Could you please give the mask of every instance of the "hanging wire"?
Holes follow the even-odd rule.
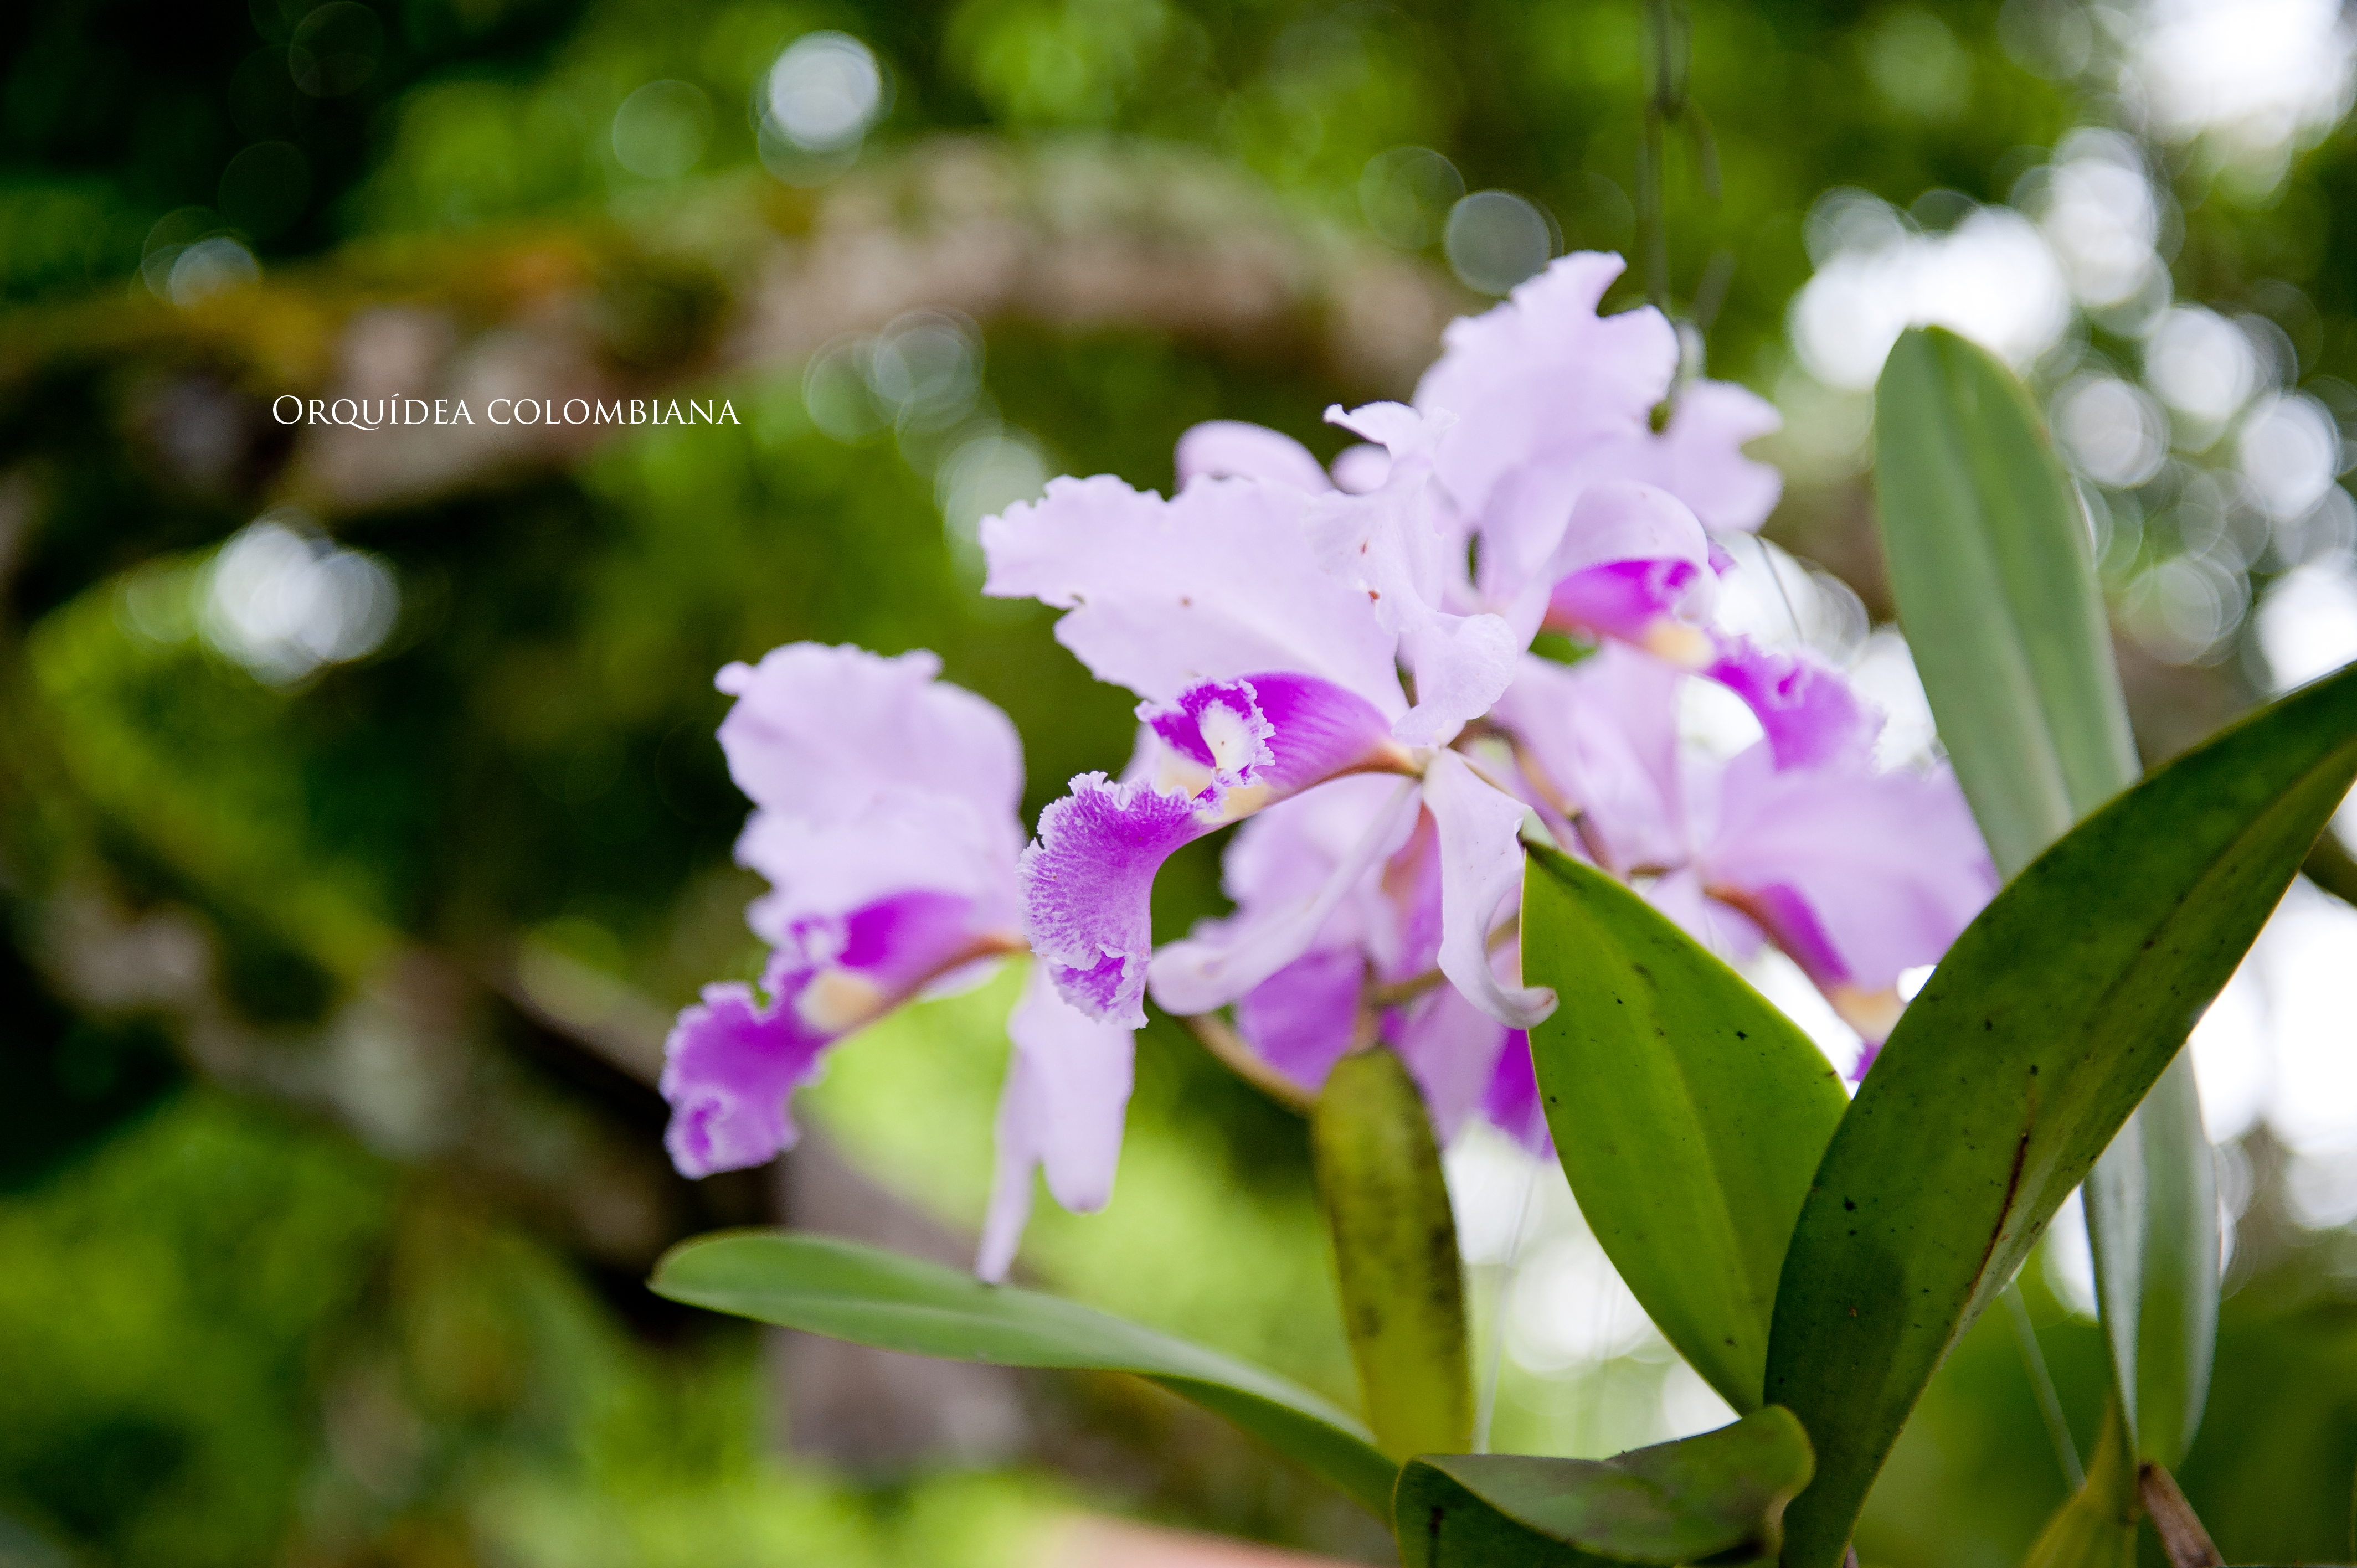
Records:
[[[1479,1455],[1490,1453],[1492,1423],[1501,1378],[1507,1315],[1517,1273],[1527,1217],[1536,1180],[1537,1161],[1524,1160],[1523,1176],[1506,1254],[1501,1270],[1495,1295],[1491,1331],[1481,1380],[1478,1389],[1472,1452]]]
[[[2085,1486],[2084,1471],[2018,1281],[2007,1284],[2003,1294],[2017,1342],[2061,1468],[2074,1494]]]

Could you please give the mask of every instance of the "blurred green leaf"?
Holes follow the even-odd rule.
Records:
[[[2013,1275],[2053,1212],[2151,1086],[2249,946],[2357,773],[2357,671],[2298,691],[2179,758],[2081,825],[2015,879],[1958,940],[1900,1023],[1825,1154],[1785,1258],[1768,1357],[1765,1395],[1795,1410],[1819,1444],[1820,1478],[1794,1505],[1790,1568],[1829,1568],[1838,1561],[1863,1498],[1930,1377],[1957,1337]]]
[[[1937,328],[1909,332],[1895,349],[1877,391],[1877,495],[1894,594],[1946,746],[2003,875],[2009,877],[2080,819],[2136,781],[2140,771],[2080,505],[2023,387],[1986,351]],[[2120,1399],[2141,1457],[2179,1463],[2200,1422],[2214,1353],[2219,1258],[2214,1165],[2190,1060],[2179,1059],[2089,1176],[2084,1194],[2098,1288]]]
[[[1403,1470],[1394,1500],[1394,1524],[1405,1568],[1572,1568],[1604,1563],[1660,1564],[1770,1562],[1778,1554],[1784,1509],[1808,1482],[1814,1467],[1809,1439],[1791,1412],[1771,1406],[1708,1434],[1632,1451],[1605,1461],[1500,1455],[1426,1456]]]
[[[2181,1050],[2088,1176],[2083,1194],[2104,1328],[2111,1349],[2118,1395],[2141,1458],[2173,1466],[2181,1461],[2201,1423],[2212,1371],[2218,1315],[2220,1248],[2214,1158],[2205,1132],[2190,1055]]]
[[[1161,1384],[1287,1454],[1382,1516],[1386,1513],[1396,1472],[1355,1419],[1308,1391],[1257,1368],[1075,1303],[1014,1287],[986,1285],[956,1270],[834,1238],[769,1231],[738,1231],[701,1238],[675,1247],[659,1262],[651,1288],[670,1300],[900,1352],[1009,1366],[1130,1372]]]
[[[2002,875],[2012,876],[2088,811],[2136,780],[2140,771],[2119,686],[2104,607],[2092,568],[2084,517],[2024,388],[1992,355],[1940,328],[1910,329],[1893,349],[1877,389],[1875,489],[1894,597],[1944,743]]]
[[[2117,1407],[2106,1408],[2104,1429],[2089,1467],[2085,1485],[2056,1511],[2024,1558],[2023,1568],[2135,1568],[2140,1509],[2136,1463],[2124,1434]]]
[[[1313,1110],[1310,1129],[1319,1197],[1333,1238],[1344,1321],[1370,1423],[1381,1449],[1399,1460],[1418,1453],[1458,1453],[1470,1446],[1473,1413],[1461,1263],[1453,1215],[1429,1117],[1414,1080],[1394,1052],[1372,1049],[1349,1053],[1334,1066]]]
[[[1534,1060],[1561,1162],[1589,1227],[1641,1305],[1674,1347],[1738,1412],[1760,1408],[1772,1311],[1786,1244],[1813,1175],[1848,1103],[1833,1069],[1800,1029],[1731,970],[1627,886],[1562,854],[1534,847],[1525,886],[1523,959],[1526,978],[1555,988],[1562,1004],[1532,1033]]]

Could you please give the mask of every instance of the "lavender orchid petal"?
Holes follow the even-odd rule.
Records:
[[[1041,501],[1016,505],[981,526],[989,568],[985,592],[998,596],[1032,596],[1066,611],[1055,634],[1098,678],[1125,686],[1147,701],[1167,704],[1198,683],[1282,670],[1315,677],[1351,692],[1393,721],[1407,710],[1394,662],[1396,637],[1379,623],[1364,596],[1321,567],[1305,528],[1305,510],[1318,499],[1290,487],[1254,480],[1199,478],[1171,501],[1103,477],[1051,480]]]
[[[1453,413],[1458,422],[1439,444],[1437,478],[1468,515],[1484,514],[1495,486],[1515,468],[1565,448],[1640,433],[1670,385],[1679,359],[1675,335],[1666,319],[1650,307],[1600,318],[1596,307],[1626,264],[1619,256],[1585,252],[1558,259],[1486,314],[1453,322],[1444,332],[1445,353],[1423,376],[1413,401],[1420,410]]]
[[[1153,877],[1171,853],[1216,827],[1200,820],[1189,795],[1162,792],[1146,779],[1116,785],[1098,772],[1073,779],[1071,793],[1042,812],[1039,836],[1022,856],[1019,868],[1030,944],[1064,997],[1088,1016],[1129,1028],[1144,1026],[1143,1000],[1151,950],[1150,896]]]
[[[1381,488],[1387,479],[1391,465],[1391,456],[1383,447],[1372,444],[1359,444],[1347,448],[1338,455],[1330,467],[1333,487],[1353,494],[1370,493]]]
[[[852,816],[886,792],[931,795],[968,802],[983,819],[1000,822],[1014,817],[1022,795],[1023,766],[1020,738],[1005,714],[985,699],[939,680],[940,659],[924,650],[888,658],[859,649],[803,642],[775,649],[755,666],[729,663],[715,679],[719,689],[737,697],[718,733],[733,780],[762,810],[820,822]]]
[[[1060,997],[1042,964],[1034,965],[1007,1026],[1013,1049],[996,1117],[996,1163],[976,1265],[977,1275],[990,1283],[1003,1282],[1014,1257],[1031,1207],[1032,1171],[1043,1169],[1050,1193],[1070,1211],[1092,1213],[1109,1202],[1119,1156],[1125,1108],[1133,1085],[1134,1040],[1129,1031],[1085,1016]]]
[[[1237,1031],[1260,1057],[1303,1089],[1313,1093],[1320,1088],[1333,1065],[1353,1044],[1366,979],[1365,955],[1352,946],[1317,949],[1290,962],[1243,995],[1236,1004]]]
[[[1437,987],[1394,1015],[1385,1036],[1416,1080],[1437,1139],[1444,1144],[1454,1140],[1482,1103],[1495,1072],[1497,1061],[1512,1032],[1478,1007],[1453,985]]]
[[[1641,476],[1674,490],[1710,529],[1752,532],[1760,527],[1781,498],[1782,476],[1772,465],[1741,455],[1744,444],[1781,429],[1781,417],[1772,404],[1746,388],[1728,382],[1695,380],[1681,392],[1666,428],[1646,446],[1651,471]]]
[[[1763,650],[1746,637],[1724,637],[1706,673],[1740,696],[1760,718],[1779,768],[1805,768],[1835,764],[1857,766],[1868,756],[1883,722],[1880,713],[1862,702],[1840,674],[1806,653]]]
[[[1687,669],[1708,662],[1713,646],[1699,626],[1716,603],[1717,577],[1710,564],[1712,545],[1695,515],[1678,499],[1657,487],[1625,480],[1593,484],[1582,493],[1559,540],[1523,600],[1541,603],[1545,626],[1618,639]]]
[[[1526,1031],[1511,1031],[1497,1058],[1480,1105],[1483,1117],[1536,1157],[1551,1162],[1555,1157],[1555,1145],[1544,1115]]]
[[[1431,446],[1440,425],[1400,403],[1375,403],[1350,412],[1329,408],[1328,418],[1385,446],[1391,456],[1384,484],[1368,495],[1331,494],[1312,500],[1306,521],[1319,559],[1332,576],[1364,596],[1380,624],[1396,639],[1401,660],[1415,677],[1417,703],[1394,724],[1394,736],[1408,745],[1440,745],[1491,704],[1512,679],[1513,661],[1524,643],[1504,618],[1493,614],[1461,615],[1443,607],[1464,574],[1448,532],[1436,526],[1424,491],[1431,470]]]
[[[1443,931],[1437,960],[1440,970],[1477,1007],[1511,1027],[1527,1029],[1551,1014],[1557,999],[1551,988],[1502,983],[1493,967],[1490,938],[1520,894],[1524,861],[1518,835],[1527,809],[1522,802],[1478,777],[1460,755],[1446,751],[1435,757],[1425,776],[1423,798],[1437,829],[1441,869]]]
[[[1996,873],[1961,792],[1945,767],[1922,774],[1905,769],[1876,774],[1862,766],[1797,771],[1786,768],[1757,746],[1732,760],[1725,775],[1717,832],[1697,864],[1713,897],[1741,909],[1761,927],[1829,993],[1838,985],[1874,994],[1890,989],[1905,969],[1934,962],[1996,891]]]
[[[789,996],[765,1007],[745,983],[725,983],[705,986],[700,1002],[683,1010],[666,1043],[666,1060],[659,1088],[673,1112],[664,1142],[677,1169],[693,1178],[764,1164],[797,1139],[786,1105],[793,1090],[814,1075],[819,1057],[835,1036],[809,1027],[799,1016]]]
[[[1275,905],[1226,921],[1203,923],[1188,938],[1167,945],[1153,957],[1151,972],[1154,999],[1166,1009],[1181,1015],[1207,1012],[1239,999],[1317,945],[1337,910],[1362,886],[1374,868],[1406,840],[1415,827],[1416,790],[1412,781],[1404,780],[1394,789],[1352,844],[1318,883]]]
[[[1571,668],[1525,655],[1515,682],[1491,716],[1514,737],[1526,773],[1564,842],[1579,846],[1617,875],[1637,866],[1678,865],[1688,854],[1688,827],[1678,754],[1678,671],[1626,646],[1609,642]]]
[[[1177,482],[1181,490],[1198,478],[1261,479],[1313,493],[1332,488],[1327,474],[1308,449],[1296,439],[1266,427],[1241,421],[1213,420],[1194,425],[1182,434],[1176,449]]]

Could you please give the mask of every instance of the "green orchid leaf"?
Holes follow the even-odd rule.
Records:
[[[2139,1498],[2137,1464],[2125,1437],[2120,1408],[2116,1403],[2107,1406],[2103,1432],[2088,1468],[2085,1484],[2052,1515],[2023,1561],[2023,1568],[2136,1568],[2138,1524],[2143,1511]]]
[[[721,1232],[681,1243],[661,1259],[651,1284],[658,1294],[690,1305],[894,1351],[1016,1367],[1121,1371],[1145,1377],[1206,1408],[1325,1477],[1381,1517],[1387,1517],[1397,1467],[1373,1446],[1361,1424],[1330,1402],[1272,1373],[1216,1352],[1078,1304],[1020,1288],[986,1285],[960,1271],[834,1238],[772,1231]]]
[[[1418,1457],[1402,1472],[1394,1499],[1394,1527],[1405,1568],[1589,1568],[1594,1565],[1771,1563],[1781,1547],[1783,1510],[1809,1481],[1814,1465],[1807,1435],[1790,1412],[1771,1406],[1710,1433],[1596,1461],[1507,1455],[1456,1455]]]
[[[2357,668],[2295,693],[2177,759],[2083,823],[2016,878],[1964,932],[1910,1007],[1833,1138],[1802,1209],[1783,1266],[1767,1359],[1766,1397],[1794,1410],[1817,1442],[1819,1477],[1788,1515],[1787,1568],[1834,1568],[1871,1483],[1932,1371],[1960,1334],[2010,1280],[2054,1211],[2145,1096],[2243,956],[2357,774]]]
[[[2180,1462],[2198,1428],[2207,1397],[2218,1319],[2220,1256],[2214,1161],[2205,1132],[2190,1053],[2180,1052],[2091,1173],[2082,1191],[2102,1319],[2113,1359],[2119,1402],[2135,1434],[2137,1457],[2171,1466]]]
[[[1815,1170],[1849,1102],[1832,1067],[1797,1026],[1717,958],[1620,882],[1554,851],[1534,847],[1525,878],[1523,958],[1525,979],[1555,988],[1561,1005],[1531,1034],[1534,1067],[1560,1159],[1589,1228],[1649,1315],[1683,1356],[1739,1412],[1760,1408],[1771,1317],[1787,1241]]]
[[[2024,388],[1993,355],[1942,329],[1910,331],[1894,349],[1877,391],[1877,495],[1894,596],[1945,745],[2002,875],[2008,876],[2141,775],[2081,507]],[[2117,1389],[2141,1457],[2177,1464],[2200,1423],[2214,1351],[2219,1245],[2213,1162],[2190,1062],[2178,1062],[2091,1173],[2084,1191],[2098,1288]]]
[[[1988,352],[1940,328],[1906,332],[1889,357],[1876,392],[1876,498],[1894,599],[1944,745],[2002,875],[2012,876],[2083,816],[2140,777],[2083,512],[2025,388]]]
[[[1401,1461],[1416,1453],[1460,1453],[1469,1448],[1474,1418],[1460,1253],[1438,1151],[1423,1099],[1398,1056],[1385,1048],[1347,1054],[1330,1071],[1311,1115],[1311,1142],[1319,1197],[1334,1242],[1344,1321],[1370,1423],[1383,1451]]]

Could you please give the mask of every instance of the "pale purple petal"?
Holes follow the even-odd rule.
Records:
[[[1692,867],[1681,867],[1657,878],[1644,892],[1648,902],[1726,962],[1738,968],[1750,963],[1768,940],[1760,928],[1738,908],[1706,896],[1701,874]]]
[[[1710,658],[1709,638],[1693,624],[1715,587],[1715,578],[1706,568],[1687,560],[1659,559],[1622,561],[1584,568],[1555,582],[1548,598],[1544,623],[1554,628],[1582,631],[1623,641],[1679,667],[1692,668]]]
[[[1015,873],[1021,830],[1013,816],[985,820],[966,802],[952,797],[894,791],[857,812],[825,822],[759,810],[751,815],[736,848],[738,862],[771,881],[774,888],[748,908],[751,928],[774,947],[787,942],[787,931],[799,922],[837,916],[899,894],[924,890],[953,897],[967,906],[970,933],[976,941],[992,933],[1010,942],[1021,927]]]
[[[1397,638],[1399,658],[1415,676],[1416,704],[1394,725],[1394,736],[1408,745],[1439,745],[1488,709],[1511,679],[1514,659],[1525,642],[1500,615],[1455,613],[1445,607],[1454,592],[1469,595],[1460,538],[1438,521],[1426,493],[1431,446],[1438,427],[1405,405],[1381,403],[1349,412],[1329,408],[1328,418],[1386,446],[1391,460],[1384,484],[1364,496],[1336,492],[1313,499],[1307,511],[1308,526],[1322,564],[1339,580],[1364,596],[1381,624]]]
[[[1071,792],[1043,811],[1039,837],[1023,854],[1020,869],[1029,940],[1063,995],[1088,1015],[1127,1028],[1144,1026],[1143,999],[1151,951],[1150,897],[1153,879],[1170,853],[1213,830],[1197,817],[1191,799],[1157,790],[1143,780],[1117,786],[1098,772],[1073,779]]]
[[[719,689],[737,698],[718,730],[732,777],[748,797],[766,811],[824,822],[854,816],[887,792],[936,794],[964,802],[983,820],[1011,822],[1019,805],[1024,775],[1020,739],[1006,715],[983,698],[936,679],[942,667],[935,654],[919,650],[889,659],[860,649],[804,642],[774,649],[756,666],[731,662],[715,679]]]
[[[701,1002],[683,1010],[666,1042],[666,1059],[659,1088],[673,1110],[664,1143],[677,1169],[691,1178],[764,1164],[797,1138],[786,1104],[793,1090],[814,1075],[819,1057],[834,1036],[813,1029],[800,1019],[788,996],[776,1006],[764,1006],[747,984],[723,982],[704,987]]]
[[[1544,573],[1552,580],[1591,566],[1631,562],[1680,562],[1706,571],[1710,563],[1711,542],[1695,513],[1679,498],[1658,486],[1629,480],[1607,480],[1587,486],[1570,510],[1563,533],[1551,551]]]
[[[1369,493],[1381,488],[1388,477],[1391,462],[1390,454],[1380,446],[1362,443],[1350,446],[1337,456],[1330,468],[1334,487],[1354,494]]]
[[[1491,603],[1509,603],[1532,587],[1540,560],[1563,533],[1565,519],[1589,487],[1613,480],[1638,480],[1673,493],[1712,528],[1755,529],[1776,503],[1781,481],[1772,467],[1742,456],[1742,444],[1777,427],[1775,410],[1741,387],[1699,381],[1681,390],[1666,430],[1654,432],[1650,416],[1669,392],[1679,358],[1675,335],[1651,307],[1599,318],[1597,305],[1624,265],[1618,256],[1582,253],[1559,260],[1484,316],[1451,324],[1442,358],[1426,372],[1415,399],[1418,409],[1456,414],[1458,423],[1438,443],[1436,470],[1459,517],[1482,536],[1481,589]]]
[[[1187,939],[1166,945],[1152,960],[1154,998],[1167,1010],[1183,1015],[1209,1011],[1240,998],[1320,942],[1339,910],[1364,895],[1380,865],[1406,841],[1415,828],[1416,790],[1412,779],[1398,782],[1322,879],[1283,898],[1254,903],[1224,921],[1201,922]],[[1339,780],[1303,799],[1307,803],[1324,791],[1346,789],[1357,780]]]
[[[1675,336],[1667,320],[1649,307],[1603,318],[1595,314],[1603,295],[1626,265],[1619,256],[1585,252],[1558,259],[1486,314],[1453,322],[1444,332],[1445,353],[1423,376],[1414,400],[1419,410],[1454,413],[1458,421],[1439,444],[1437,477],[1468,515],[1485,514],[1494,487],[1514,469],[1562,449],[1638,434],[1670,386],[1679,359]]]
[[[1056,637],[1098,676],[1157,703],[1169,703],[1198,683],[1283,670],[1317,677],[1351,691],[1394,721],[1408,708],[1394,661],[1396,641],[1363,595],[1321,567],[1305,529],[1305,511],[1316,499],[1288,486],[1252,480],[1199,478],[1171,501],[1103,477],[1051,480],[1041,501],[1016,505],[981,526],[989,568],[985,592],[997,596],[1030,596],[1069,611],[1057,624]]]
[[[1435,757],[1426,773],[1423,796],[1438,831],[1444,923],[1437,966],[1480,1009],[1509,1026],[1526,1029],[1552,1013],[1556,1000],[1552,989],[1502,982],[1497,974],[1490,949],[1491,935],[1511,913],[1521,891],[1524,858],[1518,834],[1527,809],[1522,802],[1478,777],[1459,754],[1445,751]]]
[[[1130,1031],[1086,1016],[1063,1001],[1046,975],[1044,965],[1035,964],[1007,1026],[1013,1047],[996,1118],[996,1155],[993,1185],[976,1265],[977,1275],[994,1283],[1006,1278],[1030,1210],[1032,1170],[1042,1168],[1051,1195],[1068,1210],[1089,1213],[1103,1208],[1111,1197],[1122,1141],[1125,1112],[1133,1085],[1134,1040]]]
[[[1483,1117],[1536,1157],[1553,1160],[1555,1149],[1535,1076],[1527,1032],[1511,1031],[1497,1060],[1480,1105]]]
[[[1466,1122],[1480,1106],[1512,1032],[1472,1003],[1453,985],[1441,985],[1387,1016],[1384,1035],[1415,1079],[1438,1141],[1453,1142]]]
[[[1743,532],[1756,531],[1772,511],[1781,494],[1781,476],[1772,465],[1743,456],[1744,444],[1779,430],[1782,420],[1773,405],[1748,389],[1727,381],[1695,381],[1681,391],[1665,431],[1643,444],[1648,462],[1634,475],[1675,491],[1711,529]]]
[[[1171,705],[1141,704],[1137,714],[1168,751],[1157,768],[1157,782],[1200,797],[1210,790],[1217,803],[1203,810],[1229,822],[1342,773],[1367,769],[1394,770],[1405,765],[1405,754],[1391,742],[1383,715],[1365,700],[1330,682],[1295,674],[1261,672],[1229,682],[1208,682],[1190,687]]]
[[[1720,638],[1718,652],[1705,672],[1742,698],[1760,720],[1778,767],[1859,766],[1869,756],[1883,722],[1881,714],[1858,697],[1842,674],[1804,651],[1769,651],[1740,636]]]
[[[1679,757],[1677,671],[1622,644],[1607,643],[1572,667],[1525,655],[1514,682],[1494,709],[1492,718],[1514,738],[1523,765],[1545,801],[1551,828],[1567,843],[1585,845],[1616,875],[1640,866],[1681,865],[1691,851]],[[1569,818],[1580,817],[1576,832]]]
[[[1267,427],[1240,421],[1214,420],[1193,425],[1181,435],[1176,450],[1177,483],[1182,489],[1198,478],[1264,479],[1309,492],[1331,489],[1328,475],[1307,447],[1293,438]]]
[[[1366,981],[1367,959],[1356,947],[1318,948],[1286,965],[1246,993],[1236,1004],[1236,1030],[1264,1060],[1307,1090],[1318,1091],[1332,1066],[1351,1046]]]
[[[1845,984],[1865,993],[1883,992],[1908,968],[1934,963],[1996,889],[1996,874],[1962,793],[1944,767],[1923,775],[1906,768],[1875,775],[1862,766],[1804,770],[1785,769],[1756,747],[1730,762],[1725,779],[1718,828],[1698,866],[1712,894],[1750,915],[1824,989]]]

